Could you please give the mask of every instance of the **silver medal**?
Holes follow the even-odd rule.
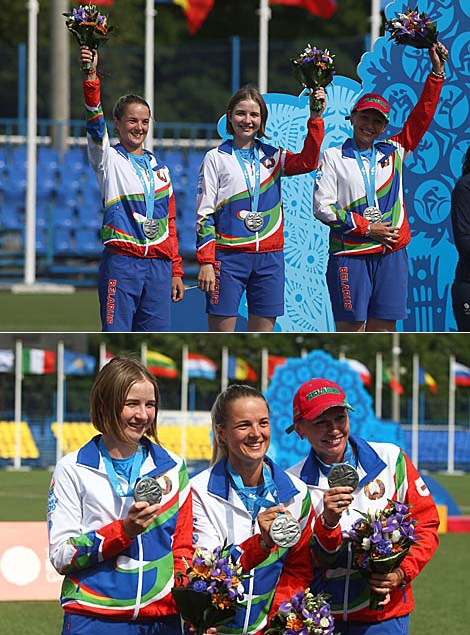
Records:
[[[143,231],[146,237],[150,239],[154,239],[158,233],[159,225],[158,220],[151,218],[146,218],[143,224]]]
[[[247,229],[254,232],[259,231],[263,224],[263,218],[261,212],[248,212],[244,219],[244,222]]]
[[[270,527],[269,534],[275,544],[281,547],[289,548],[295,545],[300,540],[301,534],[301,528],[299,522],[290,515],[288,514],[280,514],[275,518]]]
[[[151,505],[162,502],[162,488],[155,478],[149,477],[145,477],[137,481],[134,490],[134,498],[136,502],[141,501],[147,501]]]
[[[379,208],[378,208],[374,206],[370,206],[365,209],[363,213],[363,217],[371,223],[374,224],[382,221],[382,214]]]
[[[355,490],[359,482],[359,476],[355,468],[345,462],[332,467],[328,475],[328,483],[331,488],[341,486],[351,486]]]

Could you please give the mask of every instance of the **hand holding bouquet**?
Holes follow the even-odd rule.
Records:
[[[70,11],[63,14],[66,18],[66,26],[74,37],[80,46],[87,46],[92,52],[96,50],[100,44],[107,41],[109,34],[113,31],[113,27],[107,25],[107,17],[98,12],[95,5],[90,4],[80,5],[78,9],[74,8]],[[93,66],[91,62],[83,63],[81,68],[83,72],[89,72],[93,70]]]
[[[300,591],[289,600],[281,603],[279,610],[272,618],[268,629],[266,630],[265,635],[306,635],[310,634],[321,635],[334,635],[334,619],[331,613],[329,604],[327,601],[328,596],[321,593],[314,595],[308,588],[304,591]]]
[[[386,509],[365,513],[359,512],[362,517],[355,521],[349,530],[343,532],[343,538],[351,540],[353,552],[353,565],[365,575],[372,573],[389,573],[399,566],[407,554],[411,546],[418,540],[414,532],[416,521],[412,519],[408,506],[396,501],[388,500],[389,504]],[[385,596],[370,591],[369,609],[383,610],[379,603]]]
[[[431,48],[433,44],[436,44],[436,51],[441,61],[445,62],[448,56],[438,42],[437,22],[431,22],[431,18],[423,12],[420,14],[418,8],[413,10],[408,7],[405,13],[397,13],[395,18],[386,21],[385,28],[390,34],[390,39],[397,43],[411,46],[418,49],[427,48]]]
[[[184,576],[180,571],[175,574],[177,585],[172,590],[172,594],[178,609],[184,620],[196,628],[197,635],[202,635],[208,628],[221,625],[235,616],[237,608],[237,603],[244,599],[244,588],[241,581],[249,575],[244,575],[240,566],[233,563],[230,553],[230,547],[225,544],[221,547],[217,547],[211,552],[196,548],[192,560],[192,564],[187,566],[186,575],[189,581],[184,585]]]
[[[321,50],[308,44],[306,48],[294,58],[290,60],[294,68],[294,75],[304,88],[314,89],[320,87],[325,87],[331,83],[335,72],[333,57],[327,49]],[[312,101],[312,109],[318,111],[322,110],[323,103],[315,97]]]

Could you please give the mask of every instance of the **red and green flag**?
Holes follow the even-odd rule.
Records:
[[[176,362],[172,359],[158,352],[149,350],[147,352],[146,365],[151,373],[156,376],[168,378],[177,378],[178,372]]]

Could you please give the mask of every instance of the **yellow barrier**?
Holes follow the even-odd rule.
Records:
[[[436,505],[439,515],[440,523],[438,531],[439,534],[446,534],[448,530],[447,524],[448,514],[448,509],[447,505],[441,505],[443,504],[439,505]]]

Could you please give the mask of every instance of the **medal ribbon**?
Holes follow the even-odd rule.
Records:
[[[98,444],[98,448],[102,456],[107,474],[110,480],[114,490],[119,497],[125,497],[132,496],[136,480],[139,478],[141,468],[144,461],[143,449],[140,443],[134,456],[131,473],[128,491],[124,492],[123,488],[119,480],[113,465],[112,459],[102,437],[101,437]]]
[[[258,211],[258,207],[260,191],[260,166],[259,149],[255,143],[253,150],[254,150],[255,166],[255,178],[254,189],[252,186],[250,176],[246,164],[241,155],[240,149],[234,144],[233,145],[234,153],[243,172],[248,192],[251,199],[251,211],[256,212]]]
[[[263,463],[263,474],[264,486],[263,491],[255,495],[251,490],[254,488],[246,488],[240,475],[236,473],[231,465],[229,460],[227,460],[227,469],[232,480],[233,486],[246,508],[251,514],[254,520],[262,507],[268,508],[278,505],[279,501],[277,488],[265,463]],[[268,493],[272,494],[275,500],[274,502],[265,498]]]
[[[358,464],[357,454],[353,454],[353,449],[351,443],[348,441],[345,453],[343,460],[339,463],[334,463],[330,465],[323,462],[316,452],[314,452],[315,457],[319,465],[320,469],[324,476],[328,476],[329,472],[333,466],[343,464],[341,463],[346,463],[350,465],[356,469]]]
[[[146,172],[148,176],[148,184],[145,178],[144,173],[135,157],[129,153],[128,156],[141,182],[144,194],[146,207],[146,216],[149,220],[153,218],[154,208],[154,195],[155,187],[154,176],[149,155],[145,152],[143,156],[146,168]]]
[[[366,191],[367,205],[370,207],[377,207],[376,200],[375,184],[376,174],[376,159],[377,151],[374,145],[373,147],[370,162],[370,171],[368,176],[367,171],[357,145],[354,142],[353,146],[355,158],[362,175]]]

